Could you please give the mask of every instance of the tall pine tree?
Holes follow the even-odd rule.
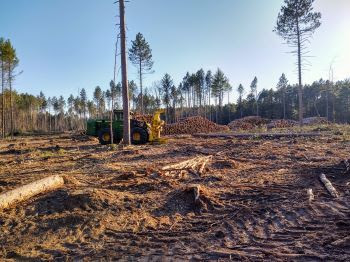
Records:
[[[139,76],[140,89],[141,105],[141,113],[144,113],[143,98],[143,76],[145,73],[149,73],[153,72],[152,69],[154,63],[152,59],[152,51],[148,43],[145,39],[143,35],[141,33],[137,33],[135,41],[132,41],[132,46],[129,50],[129,58],[132,64],[137,68]]]
[[[294,49],[292,53],[296,54],[297,58],[299,87],[298,85],[299,111],[299,121],[301,126],[303,122],[303,112],[302,79],[302,73],[303,59],[305,52],[306,45],[314,32],[321,24],[320,20],[321,18],[321,13],[317,12],[313,12],[313,6],[314,0],[284,0],[284,5],[278,15],[276,26],[274,30],[279,35]]]

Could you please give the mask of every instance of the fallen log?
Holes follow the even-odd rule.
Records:
[[[346,168],[346,172],[349,172],[350,170],[350,165],[349,160],[345,159],[344,162]]]
[[[309,202],[312,202],[314,200],[314,196],[313,191],[312,189],[307,189],[307,193],[309,200]]]
[[[22,202],[29,199],[34,196],[44,192],[50,191],[58,188],[64,185],[64,179],[60,176],[54,175],[31,183],[20,187],[2,194],[0,194],[0,210],[4,209],[9,208],[17,203]]]
[[[344,237],[346,238],[339,239],[335,241],[332,242],[331,245],[341,247],[349,247],[350,245],[350,237]]]
[[[326,178],[325,174],[321,174],[320,177],[321,182],[322,182],[332,197],[336,198],[338,197],[338,193],[336,189],[335,189],[330,181]]]

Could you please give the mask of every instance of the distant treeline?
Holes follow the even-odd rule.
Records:
[[[284,75],[282,76],[275,89],[264,89],[257,93],[257,78],[254,79],[251,85],[246,91],[241,84],[235,91],[240,95],[238,101],[231,101],[228,94],[232,94],[233,90],[224,74],[219,69],[212,77],[210,71],[204,74],[203,69],[194,74],[187,74],[176,88],[170,76],[166,74],[160,82],[154,85],[152,89],[145,89],[143,96],[143,104],[145,113],[150,113],[159,108],[166,108],[165,118],[169,122],[173,122],[181,118],[194,115],[200,115],[220,124],[226,124],[232,120],[246,116],[255,115],[272,119],[298,119],[298,85],[288,85]],[[4,92],[4,107],[0,103],[0,110],[4,109],[5,133],[10,134],[11,105],[9,101],[13,100],[13,123],[14,133],[18,132],[79,130],[84,129],[86,119],[91,118],[109,118],[112,94],[114,98],[114,108],[121,108],[121,84],[114,85],[111,81],[111,87],[104,91],[99,87],[95,88],[92,100],[88,100],[85,89],[80,90],[80,95],[75,97],[71,94],[67,100],[63,96],[57,97],[46,97],[42,92],[37,96],[26,94],[20,94],[15,91],[10,92],[7,88]],[[329,81],[319,80],[310,85],[305,85],[303,89],[304,105],[304,117],[318,116],[327,117],[331,122],[350,123],[350,81],[346,80],[333,83]],[[130,85],[131,108],[135,111],[140,113],[140,96],[136,84],[132,81]],[[0,94],[0,101],[2,101],[3,94]],[[227,101],[223,101],[225,95]]]

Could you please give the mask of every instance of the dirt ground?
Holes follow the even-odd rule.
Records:
[[[58,190],[42,194],[7,210],[0,211],[0,260],[24,260],[28,261],[47,260],[103,260],[151,261],[202,260],[225,261],[230,260],[257,261],[268,260],[287,261],[350,260],[350,231],[349,188],[350,175],[342,161],[350,158],[350,142],[342,136],[334,134],[311,138],[249,139],[201,138],[189,136],[171,137],[166,144],[137,146],[113,150],[99,144],[95,139],[71,134],[63,134],[52,136],[34,136],[0,143],[0,193],[51,175],[58,174],[65,176],[66,186]],[[200,156],[212,155],[212,159],[201,174],[192,170],[165,172],[161,167]],[[321,173],[325,174],[339,192],[340,197],[335,199],[330,196],[318,178]],[[313,188],[315,200],[309,204],[307,193],[308,188]],[[200,185],[199,202],[194,197],[193,185]]]

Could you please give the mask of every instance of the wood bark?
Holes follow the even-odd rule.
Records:
[[[178,169],[179,170],[187,168],[191,168],[198,163],[199,157],[195,157],[195,158],[188,160],[180,162],[180,163],[168,165],[163,167],[162,170],[174,170]]]
[[[1,74],[2,92],[2,113],[1,111],[2,117],[2,138],[4,139],[6,134],[5,127],[5,93],[4,95],[5,87],[5,76],[4,72],[5,72],[4,66],[4,62],[2,59],[1,64]]]
[[[312,202],[314,200],[314,196],[313,191],[312,189],[307,189],[307,193],[309,202]]]
[[[123,122],[123,141],[125,145],[130,145],[131,141],[130,136],[130,119],[129,98],[128,83],[127,74],[127,70],[126,47],[126,43],[125,20],[125,7],[124,0],[119,0],[120,19],[120,23],[121,55],[121,61],[122,81],[122,85],[123,107],[123,113],[124,117]]]
[[[326,178],[325,174],[321,174],[320,177],[321,182],[322,182],[332,197],[337,198],[339,196],[337,191],[333,186],[331,182]]]
[[[344,162],[344,164],[346,168],[346,172],[349,172],[350,170],[350,165],[349,160],[345,159]]]
[[[200,176],[201,175],[204,173],[205,168],[207,164],[212,158],[212,156],[207,157],[204,161],[203,161],[201,166],[200,167],[198,172]]]
[[[144,114],[143,96],[143,90],[142,75],[142,61],[140,57],[139,66],[139,75],[140,89],[141,103],[140,107],[141,105],[141,114]]]
[[[63,186],[64,184],[64,180],[61,176],[55,175],[56,176],[51,176],[31,183],[20,187],[10,191],[4,193],[0,195],[0,210],[3,209],[9,208],[17,203],[25,201],[38,194],[53,190]]]
[[[297,43],[298,51],[297,49],[298,63],[298,75],[299,85],[298,89],[299,105],[299,123],[301,127],[303,124],[303,104],[302,85],[302,72],[301,65],[301,35],[299,27],[299,21],[297,18]]]
[[[205,118],[198,116],[194,116],[196,117],[189,117],[172,124],[166,124],[163,129],[162,134],[165,135],[169,135],[190,134],[198,133],[219,132],[228,131],[228,127],[226,126],[216,124],[212,122]]]
[[[207,164],[212,158],[212,156],[199,156],[182,162],[165,166],[161,169],[164,171],[180,171],[185,169],[189,172],[195,175],[199,175],[203,174],[205,167]]]
[[[13,109],[12,92],[12,66],[10,62],[9,64],[8,73],[8,77],[10,93],[10,129],[11,139],[13,139],[14,130],[13,121]]]

